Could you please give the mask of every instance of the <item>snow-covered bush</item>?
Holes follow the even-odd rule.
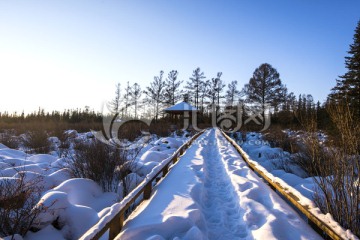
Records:
[[[109,192],[117,192],[119,183],[123,181],[128,174],[132,172],[133,162],[136,156],[130,158],[129,150],[125,148],[119,148],[109,144],[107,144],[95,139],[91,139],[90,142],[81,142],[76,144],[75,149],[75,153],[72,158],[68,163],[73,175],[78,178],[86,178],[91,179],[99,184],[104,191]]]
[[[35,130],[27,133],[25,137],[23,139],[23,144],[26,149],[28,149],[29,152],[34,153],[49,153],[51,148],[51,143],[48,139],[48,135],[46,131],[42,130]]]
[[[360,158],[360,127],[357,116],[351,111],[347,104],[343,103],[337,103],[327,105],[327,110],[329,114],[336,131],[336,136],[334,136],[335,141],[329,141],[324,145],[324,136],[318,134],[316,123],[316,118],[310,118],[303,122],[308,134],[304,135],[303,140],[304,143],[302,149],[296,158],[298,163],[305,164],[309,167],[308,171],[314,176],[313,179],[317,186],[317,190],[314,197],[314,201],[324,214],[330,213],[336,222],[341,224],[344,228],[349,229],[358,236],[360,236],[360,188],[359,184]]]
[[[35,219],[41,212],[43,208],[35,207],[40,197],[42,191],[41,187],[37,183],[42,180],[38,178],[34,178],[30,180],[25,178],[24,174],[19,173],[16,177],[0,177],[0,237],[10,236],[15,234],[19,234],[23,236],[29,231]]]
[[[0,143],[4,144],[6,146],[13,149],[17,149],[19,145],[19,139],[17,138],[14,130],[8,130],[1,133],[0,134]]]

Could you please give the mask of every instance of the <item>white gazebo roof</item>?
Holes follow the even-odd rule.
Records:
[[[177,112],[194,111],[198,111],[198,109],[189,104],[185,102],[181,102],[179,103],[174,105],[168,108],[164,109],[165,112]]]

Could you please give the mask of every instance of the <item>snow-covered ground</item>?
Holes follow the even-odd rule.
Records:
[[[28,154],[21,150],[11,149],[0,143],[0,185],[4,183],[16,185],[20,180],[19,173],[24,174],[25,184],[37,184],[41,190],[41,198],[38,204],[43,210],[37,217],[32,227],[39,230],[35,232],[29,231],[24,238],[18,235],[16,239],[35,240],[62,239],[77,239],[110,211],[112,205],[121,200],[123,196],[119,193],[109,192],[103,192],[99,185],[90,179],[72,178],[71,172],[67,167],[67,158],[58,156],[57,146],[61,143],[56,137],[51,137],[50,140],[53,144],[54,151],[50,154]],[[142,148],[140,153],[135,160],[133,173],[129,174],[126,181],[129,182],[130,190],[134,188],[149,172],[163,160],[172,155],[182,144],[188,140],[188,134],[185,132],[183,136],[175,136],[157,139],[156,136]],[[70,145],[69,154],[72,154],[74,150],[72,148],[75,142],[81,142],[92,141],[93,137],[92,133],[78,133],[73,130],[69,131],[72,141]],[[144,139],[140,139],[136,142],[131,144],[135,146],[144,145]],[[7,194],[0,191],[0,201],[4,196],[1,194]]]
[[[173,168],[169,175],[154,188],[154,193],[149,201],[143,202],[136,211],[131,214],[124,226],[123,230],[118,239],[160,240],[165,239],[179,240],[206,239],[321,239],[302,219],[296,212],[292,209],[276,194],[254,173],[250,170],[237,152],[222,135],[218,129],[212,129],[203,134],[186,152],[179,162]]]
[[[248,154],[251,160],[255,161],[263,167],[270,173],[275,177],[281,179],[298,191],[304,196],[312,200],[317,189],[315,181],[313,177],[307,177],[307,174],[297,165],[292,163],[290,159],[290,153],[284,151],[280,148],[272,148],[269,143],[263,140],[261,134],[252,132],[246,134],[246,140],[240,144],[241,148]]]
[[[289,153],[284,151],[280,148],[271,148],[269,143],[263,140],[260,133],[251,132],[246,134],[245,141],[240,140],[237,144],[241,146],[243,152],[247,159],[271,181],[278,184],[288,192],[290,192],[299,199],[298,202],[307,208],[309,212],[310,212],[320,220],[325,223],[339,236],[344,239],[360,239],[351,232],[351,231],[340,226],[329,213],[323,214],[313,201],[319,191],[314,177],[307,177],[307,174],[292,161]],[[319,133],[318,137],[320,141],[325,141],[326,137],[323,133]],[[237,135],[231,136],[236,139],[240,139]],[[319,176],[315,177],[319,180]]]

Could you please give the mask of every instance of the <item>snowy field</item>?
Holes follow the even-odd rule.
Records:
[[[329,213],[323,214],[314,202],[315,195],[320,191],[318,188],[314,177],[307,177],[307,174],[297,165],[291,160],[291,154],[279,148],[272,148],[268,142],[263,140],[262,135],[258,133],[251,132],[246,134],[244,141],[238,136],[233,134],[232,137],[238,140],[238,144],[242,149],[247,158],[255,167],[266,175],[272,182],[277,183],[297,198],[299,203],[307,208],[309,212],[310,212],[320,220],[325,223],[339,236],[344,239],[360,239],[351,232],[351,231],[340,226]],[[325,140],[326,136],[320,133],[318,136],[321,141]],[[315,176],[318,180],[321,177]]]
[[[150,200],[143,202],[135,212],[130,216],[118,238],[126,240],[135,239],[159,240],[168,239],[176,240],[209,239],[321,239],[302,219],[297,213],[293,210],[258,177],[247,166],[236,151],[221,134],[219,130],[212,129],[203,134],[189,149],[165,179],[154,189],[154,193]]]
[[[56,137],[50,138],[56,150],[49,154],[28,154],[20,150],[11,149],[0,143],[0,183],[1,187],[6,185],[12,189],[17,189],[22,175],[24,185],[32,185],[36,184],[41,191],[41,198],[37,205],[41,207],[42,210],[33,223],[32,228],[38,230],[35,232],[29,231],[23,239],[20,235],[15,235],[15,239],[36,240],[54,240],[77,239],[87,230],[93,226],[96,222],[110,211],[110,207],[123,198],[121,191],[122,186],[120,183],[118,192],[104,192],[97,183],[89,179],[73,178],[70,171],[67,167],[68,161],[66,157],[59,158],[57,148],[59,141]],[[186,132],[181,136],[176,136],[157,139],[155,135],[148,143],[144,145],[145,140],[143,138],[131,144],[134,146],[143,146],[139,155],[135,160],[134,167],[134,171],[128,175],[126,180],[129,184],[131,190],[156,166],[164,159],[172,155],[182,144],[188,140],[188,135]],[[93,135],[90,133],[78,133],[75,131],[70,131],[73,139],[69,149],[70,155],[74,150],[72,147],[74,142],[81,142],[92,141]],[[5,192],[0,191],[0,201],[5,197]],[[10,236],[4,239],[11,239]]]
[[[118,239],[150,240],[231,239],[321,239],[293,209],[267,186],[254,172],[249,169],[238,153],[217,129],[211,129],[202,134],[185,153],[167,176],[154,189],[150,201],[145,201],[129,216]],[[59,158],[56,147],[59,143],[58,138],[50,138],[56,150],[49,154],[28,154],[21,150],[14,150],[0,144],[0,184],[14,184],[15,189],[22,175],[27,185],[36,184],[41,190],[41,198],[38,204],[43,209],[34,222],[32,227],[37,231],[30,231],[23,237],[16,235],[15,239],[20,240],[77,239],[104,216],[109,216],[123,198],[120,183],[117,192],[104,192],[97,183],[88,179],[73,178],[67,166],[67,157]],[[240,144],[252,161],[269,173],[271,178],[292,190],[304,202],[316,210],[311,200],[316,190],[315,184],[312,178],[306,178],[303,171],[285,160],[291,155],[278,148],[272,148],[261,140],[261,135],[256,133],[247,133],[245,141]],[[157,139],[154,135],[146,145],[144,137],[132,143],[131,147],[144,146],[135,160],[133,170],[126,179],[131,189],[135,188],[149,173],[177,150],[188,138],[188,133],[183,135]],[[343,229],[333,221],[331,215],[323,215],[323,221],[328,220],[336,230],[348,239],[358,239],[349,232]],[[71,132],[73,143],[91,141],[93,134]],[[69,154],[74,153],[73,144],[70,144]],[[0,203],[4,193],[0,191]],[[315,213],[320,214],[318,208]],[[106,239],[106,233],[102,239]]]

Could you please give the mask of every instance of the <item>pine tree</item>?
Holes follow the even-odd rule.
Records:
[[[199,109],[199,101],[201,89],[204,83],[204,81],[202,80],[206,78],[203,71],[202,73],[199,67],[193,71],[192,77],[188,78],[191,80],[189,81],[187,81],[187,85],[184,87],[189,90],[189,96],[193,101],[195,107]]]
[[[200,86],[199,101],[199,106],[198,111],[199,109],[200,113],[204,114],[204,105],[206,101],[207,96],[210,86],[210,80],[205,80],[207,81],[203,81],[201,87]]]
[[[269,64],[265,63],[258,67],[254,72],[253,75],[248,84],[245,85],[243,91],[247,97],[247,100],[252,104],[260,104],[262,114],[265,120],[265,107],[268,103],[269,105],[275,108],[280,104],[284,103],[285,99],[284,95],[287,91],[285,86],[281,82],[280,76],[276,69]]]
[[[124,106],[121,110],[122,114],[122,117],[128,117],[128,107],[130,106],[131,96],[131,87],[128,81],[127,84],[127,85],[125,89],[125,93],[123,97],[124,102]]]
[[[147,90],[143,92],[147,95],[147,102],[150,103],[154,103],[154,111],[155,119],[157,122],[159,113],[159,109],[163,100],[165,88],[165,82],[163,79],[163,74],[165,73],[161,70],[159,76],[154,76],[154,80],[150,84],[150,86],[146,88]]]
[[[360,21],[359,21],[355,30],[355,33],[353,38],[354,42],[350,45],[350,49],[348,52],[349,56],[345,56],[345,65],[348,70],[345,74],[338,77],[341,79],[338,79],[336,85],[332,90],[331,94],[329,96],[330,100],[337,102],[342,101],[349,104],[349,105],[360,118]]]
[[[215,107],[216,111],[216,116],[217,116],[219,108],[220,108],[220,99],[224,97],[221,94],[225,86],[225,83],[224,85],[221,79],[222,73],[223,72],[218,72],[216,78],[212,78],[210,84],[209,90],[208,92],[208,96],[210,99],[212,108],[213,107]]]
[[[136,83],[132,86],[131,91],[131,95],[132,105],[134,105],[135,120],[138,116],[137,114],[139,106],[139,101],[142,94],[141,88],[139,84],[137,83]]]
[[[110,102],[108,103],[109,105],[110,111],[114,114],[118,113],[120,109],[121,99],[121,91],[120,86],[121,86],[119,82],[117,85],[116,83],[116,88],[115,95],[114,99]]]
[[[168,105],[173,105],[179,100],[182,98],[182,93],[183,93],[180,89],[180,84],[184,81],[181,81],[177,79],[178,75],[178,72],[175,70],[173,70],[169,72],[168,76],[165,81],[165,86],[164,102]]]
[[[240,92],[237,88],[237,81],[235,80],[228,84],[228,90],[226,92],[226,101],[227,105],[232,106],[233,106],[236,99],[236,97],[238,97],[240,93]]]

